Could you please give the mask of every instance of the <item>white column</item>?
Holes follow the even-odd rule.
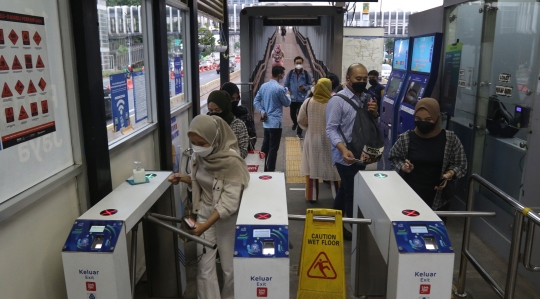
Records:
[[[395,33],[397,36],[398,29],[398,25],[399,13],[396,9],[396,16],[395,29]]]
[[[406,17],[406,13],[407,12],[403,11],[403,15],[402,30],[402,35],[405,35],[405,29]]]
[[[391,13],[392,13],[389,9],[388,14],[389,12],[388,19],[389,17],[388,26],[388,34],[391,34]],[[383,19],[384,21],[384,18]]]
[[[237,15],[236,17],[237,4],[234,4],[233,7],[233,16],[234,20],[233,18],[234,24],[234,31],[238,30],[237,29]]]

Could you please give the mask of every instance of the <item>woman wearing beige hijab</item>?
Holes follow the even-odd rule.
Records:
[[[316,83],[312,98],[306,99],[299,110],[298,121],[299,125],[302,129],[307,130],[303,146],[303,150],[300,173],[306,176],[306,200],[315,202],[318,198],[319,188],[319,180],[329,181],[335,198],[336,192],[340,178],[335,166],[333,165],[331,153],[331,144],[326,134],[326,106],[331,97],[332,87],[331,79],[321,78]]]
[[[237,139],[228,124],[222,118],[215,116],[199,115],[192,120],[188,133],[194,151],[191,161],[192,175],[173,174],[169,177],[169,181],[174,184],[181,182],[188,184],[192,190],[193,210],[197,217],[195,228],[188,231],[194,235],[201,236],[210,242],[217,243],[223,270],[223,289],[220,293],[216,270],[216,250],[205,250],[202,245],[197,244],[197,256],[201,257],[198,263],[197,282],[197,293],[199,299],[234,299],[233,259],[236,221],[239,206],[243,190],[249,184],[249,175],[245,161],[240,157]]]
[[[448,210],[451,197],[444,195],[448,193],[444,191],[449,180],[458,179],[464,176],[467,170],[467,160],[461,142],[454,132],[441,129],[441,120],[439,103],[434,98],[423,98],[416,104],[414,115],[416,129],[402,133],[390,151],[389,159],[393,168],[398,171],[411,188],[434,210]]]

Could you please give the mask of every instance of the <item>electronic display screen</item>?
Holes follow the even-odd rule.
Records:
[[[104,232],[105,226],[92,226],[89,231],[89,232],[94,233],[99,233]]]
[[[412,55],[411,70],[416,72],[429,73],[431,72],[431,70],[435,38],[434,36],[426,36],[424,37],[420,37],[414,38]]]
[[[402,81],[402,79],[401,78],[393,77],[390,82],[387,90],[386,95],[391,98],[395,98],[398,95],[399,91],[399,87]]]
[[[263,242],[263,255],[274,255],[275,253],[274,241],[272,240],[268,240]]]
[[[428,230],[426,226],[412,226],[411,224],[410,228],[412,233],[428,233]]]
[[[270,229],[253,229],[253,237],[256,238],[269,238],[270,236]]]
[[[437,243],[436,239],[432,236],[426,236],[422,239],[424,239],[426,249],[430,250],[434,250],[438,249]]]
[[[403,98],[403,103],[407,103],[413,107],[415,107],[418,102],[420,98],[421,90],[423,86],[422,83],[418,82],[411,81],[410,83],[409,81],[409,85],[404,97]]]
[[[400,70],[407,70],[409,44],[409,39],[396,39],[394,42],[394,54],[392,64],[393,69]]]

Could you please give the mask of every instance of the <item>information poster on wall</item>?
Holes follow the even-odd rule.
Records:
[[[361,63],[366,67],[368,71],[372,70],[376,70],[380,73],[382,70],[382,64],[384,56],[384,28],[344,28],[342,66],[342,81],[345,82],[345,74],[348,67],[354,63]]]
[[[174,70],[175,90],[175,95],[182,93],[182,85],[181,66],[181,57],[174,57]]]
[[[134,102],[135,118],[135,122],[137,123],[147,118],[147,107],[146,88],[144,72],[134,72],[133,75],[133,88]]]
[[[453,44],[447,45],[445,50],[444,71],[442,80],[441,111],[447,113],[451,116],[454,116],[458,86],[459,85],[460,71],[462,48],[462,43]]]
[[[111,97],[112,104],[113,130],[115,132],[121,131],[123,132],[127,130],[131,129],[129,113],[128,90],[127,85],[126,74],[122,73],[120,74],[110,75]]]
[[[1,100],[0,123],[1,148],[5,149],[56,131],[56,124],[54,114],[54,109],[48,109],[52,99],[52,93],[49,86],[50,76],[44,18],[36,16],[0,11],[0,78]]]

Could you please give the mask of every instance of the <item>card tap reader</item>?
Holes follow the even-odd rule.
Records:
[[[234,268],[235,299],[248,299],[262,297],[280,299],[289,297],[289,246],[288,219],[285,178],[283,173],[250,173],[251,179],[248,187],[244,191],[238,215],[235,237],[234,257],[233,262]]]
[[[355,176],[354,217],[371,218],[373,223],[369,226],[355,226],[353,230],[353,239],[351,279],[353,292],[357,296],[384,296],[388,299],[425,298],[436,299],[451,299],[454,252],[445,225],[426,203],[421,199],[395,171],[361,171]]]

